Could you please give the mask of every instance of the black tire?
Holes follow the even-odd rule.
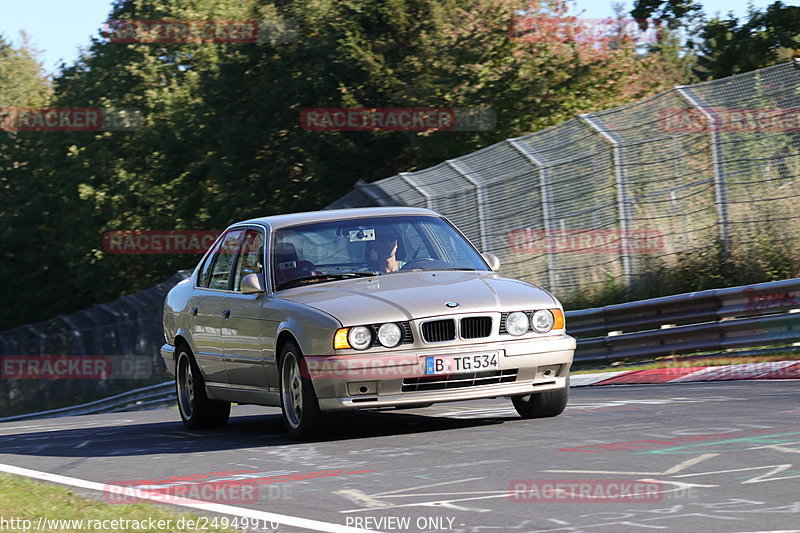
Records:
[[[184,344],[179,346],[177,350],[178,354],[176,365],[176,393],[180,415],[185,426],[190,429],[220,428],[225,426],[229,418],[231,406],[230,402],[209,399],[206,393],[204,379],[188,346]]]
[[[303,440],[316,436],[321,429],[323,416],[310,378],[303,371],[302,354],[298,346],[294,342],[290,341],[284,344],[280,353],[280,384],[281,404],[284,423],[288,432],[294,439]]]
[[[512,401],[515,408],[518,413],[523,419],[544,418],[557,416],[563,412],[568,402],[569,390],[569,376],[567,376],[566,385],[564,388],[532,394],[524,396],[518,396],[512,397]]]

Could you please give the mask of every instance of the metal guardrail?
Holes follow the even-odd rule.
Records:
[[[175,385],[173,381],[169,381],[160,384],[148,386],[80,405],[45,411],[0,418],[0,422],[19,421],[26,420],[105,413],[139,410],[145,407],[151,407],[175,402]]]
[[[566,312],[568,333],[577,338],[576,362],[598,362],[646,358],[696,352],[766,346],[789,346],[800,341],[800,278],[738,287],[702,291],[575,311]],[[174,382],[169,381],[81,405],[35,413],[0,418],[0,422],[126,411],[175,403]]]
[[[790,345],[800,341],[800,278],[737,287],[702,291],[582,310],[566,312],[568,333],[578,338],[575,362],[599,362],[623,359],[637,359],[705,351],[710,351],[761,346]]]

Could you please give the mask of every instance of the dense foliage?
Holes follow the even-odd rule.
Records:
[[[26,44],[16,48],[0,41],[0,106],[133,108],[143,113],[143,127],[134,131],[48,132],[0,132],[0,241],[2,245],[2,291],[10,304],[0,309],[0,328],[13,327],[98,303],[152,285],[197,260],[189,255],[110,255],[103,252],[102,235],[109,230],[160,229],[221,229],[233,221],[249,217],[320,208],[346,193],[359,178],[370,182],[403,171],[423,168],[502,140],[546,127],[583,113],[631,102],[692,79],[687,66],[691,55],[665,31],[663,41],[643,53],[623,33],[593,40],[564,38],[577,24],[561,0],[524,3],[506,0],[309,0],[303,2],[254,0],[116,0],[108,20],[256,20],[275,31],[262,43],[122,43],[98,35],[78,63],[63,68],[49,84]],[[301,128],[300,111],[310,107],[406,107],[490,107],[497,114],[497,127],[489,131],[439,132],[317,132]],[[714,77],[776,60],[770,49],[730,68],[724,59],[704,68]],[[637,10],[664,10],[679,21],[695,12],[687,2],[638,2]],[[720,22],[710,22],[702,57],[727,57],[715,30]],[[762,30],[775,14],[765,21],[742,26],[734,39],[737,43]],[[535,21],[536,33],[517,33],[514,20]]]

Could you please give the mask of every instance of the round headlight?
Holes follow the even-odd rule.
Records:
[[[402,341],[402,333],[400,327],[394,323],[387,323],[382,325],[381,325],[378,331],[378,340],[384,347],[391,348],[396,346]]]
[[[505,325],[507,333],[517,336],[524,334],[528,331],[529,325],[528,316],[523,312],[512,312],[507,316]]]
[[[534,312],[531,318],[531,327],[538,333],[547,333],[553,328],[554,322],[554,315],[548,310],[539,310]]]
[[[373,337],[370,328],[363,326],[358,326],[350,329],[347,338],[351,347],[358,350],[365,350],[371,346]]]

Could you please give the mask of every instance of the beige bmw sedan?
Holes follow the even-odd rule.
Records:
[[[564,311],[558,300],[545,290],[527,282],[500,277],[497,257],[480,253],[449,221],[429,209],[389,207],[299,213],[253,219],[232,225],[218,238],[189,277],[169,291],[164,308],[165,345],[160,350],[170,373],[176,377],[176,393],[181,417],[187,428],[222,427],[228,420],[231,402],[281,407],[286,427],[295,438],[307,438],[319,429],[326,413],[346,410],[427,406],[433,403],[493,397],[510,397],[518,413],[526,419],[560,415],[566,406],[575,340],[565,333]]]

